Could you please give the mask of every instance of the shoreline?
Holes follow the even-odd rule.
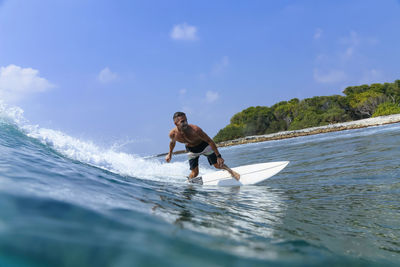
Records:
[[[399,123],[400,121],[400,114],[391,114],[393,115],[382,116],[353,121],[346,122],[308,128],[298,130],[278,132],[276,133],[261,135],[256,135],[243,137],[227,141],[217,143],[217,147],[225,147],[244,144],[262,142],[267,141],[284,139],[318,134],[325,133],[347,130],[357,129],[375,126],[379,126],[388,124]],[[185,153],[185,150],[180,150],[172,153],[175,155]],[[168,153],[157,154],[156,157],[164,156]]]
[[[380,116],[378,117],[340,123],[326,125],[290,131],[286,131],[263,135],[259,135],[249,136],[227,141],[224,141],[217,144],[218,147],[224,147],[243,144],[261,142],[273,140],[277,140],[298,137],[338,131],[357,129],[375,126],[379,126],[388,124],[399,123],[400,121],[400,114],[392,114],[394,115]]]

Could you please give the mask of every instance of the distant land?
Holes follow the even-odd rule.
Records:
[[[330,125],[340,123],[360,120],[368,118],[400,113],[400,80],[397,80],[392,83],[375,83],[370,85],[350,86],[343,91],[344,95],[318,96],[301,100],[295,98],[288,101],[284,101],[277,103],[270,107],[264,106],[250,107],[234,115],[231,119],[229,124],[218,132],[213,141],[217,143],[225,142],[248,136],[271,134],[281,132],[294,131],[314,127]]]
[[[370,85],[350,86],[343,91],[344,96],[340,95],[326,96],[318,96],[301,100],[295,98],[291,100],[279,102],[270,107],[264,106],[250,107],[234,115],[227,126],[220,130],[213,139],[219,147],[266,141],[330,132],[362,128],[400,122],[400,79],[390,83],[375,83]],[[185,149],[173,153],[178,154],[184,153]],[[168,153],[163,153],[156,156],[162,156]]]
[[[260,142],[290,138],[331,132],[347,130],[376,126],[395,123],[400,123],[400,114],[393,114],[395,115],[382,116],[371,118],[354,121],[333,124],[322,126],[307,128],[299,130],[287,131],[280,132],[271,134],[261,135],[248,136],[232,140],[221,142],[218,143],[218,147],[222,147],[236,145],[251,143]]]

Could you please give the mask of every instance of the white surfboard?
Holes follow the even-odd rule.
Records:
[[[248,165],[232,168],[232,169],[240,174],[240,180],[238,181],[234,178],[225,170],[208,173],[200,177],[197,177],[189,182],[207,185],[230,186],[252,185],[260,183],[265,180],[273,176],[279,172],[286,167],[289,163],[289,161],[282,161],[280,162],[271,162],[254,164]]]

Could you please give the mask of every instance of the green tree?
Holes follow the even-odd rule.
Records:
[[[370,91],[364,91],[364,92],[352,95],[349,102],[351,107],[362,117],[371,117],[377,107],[382,103],[389,101],[389,99],[385,94],[372,90],[368,90]]]
[[[233,124],[229,124],[218,132],[214,139],[215,142],[221,142],[223,141],[236,139],[244,136],[243,131],[244,133],[244,130],[242,126]]]
[[[341,122],[374,116],[386,115],[390,114],[399,113],[400,91],[400,80],[396,80],[394,83],[390,83],[353,86],[348,87],[343,91],[344,95],[318,96],[301,100],[295,98],[289,101],[282,101],[270,107],[264,106],[250,107],[234,115],[231,119],[229,125],[219,131],[214,138],[217,142],[238,138],[243,136],[270,133],[287,130],[293,130]]]
[[[281,130],[285,130],[289,129],[290,125],[294,119],[294,118],[297,114],[298,107],[300,102],[299,99],[295,98],[289,101],[283,101],[276,104],[271,107],[272,110],[276,120],[275,125],[276,125],[274,130],[278,131]]]
[[[400,112],[400,105],[392,102],[386,102],[381,104],[376,108],[376,109],[373,115],[371,116],[374,117],[388,115],[395,114],[399,114]]]
[[[359,86],[350,86],[346,88],[343,92],[346,96],[350,96],[354,94],[358,94],[366,91],[369,90],[369,86],[367,85],[363,85]]]

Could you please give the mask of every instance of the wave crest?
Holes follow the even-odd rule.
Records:
[[[23,116],[24,111],[19,107],[6,105],[5,103],[0,102],[0,120],[4,123],[16,125],[23,133],[29,137],[36,139],[65,156],[71,159],[100,168],[107,170],[120,175],[152,180],[176,182],[183,182],[186,174],[187,176],[187,164],[183,162],[164,163],[155,158],[144,158],[134,154],[116,151],[116,145],[109,148],[103,148],[90,141],[85,141],[68,135],[60,131],[50,129],[42,128],[37,125],[31,125]]]

